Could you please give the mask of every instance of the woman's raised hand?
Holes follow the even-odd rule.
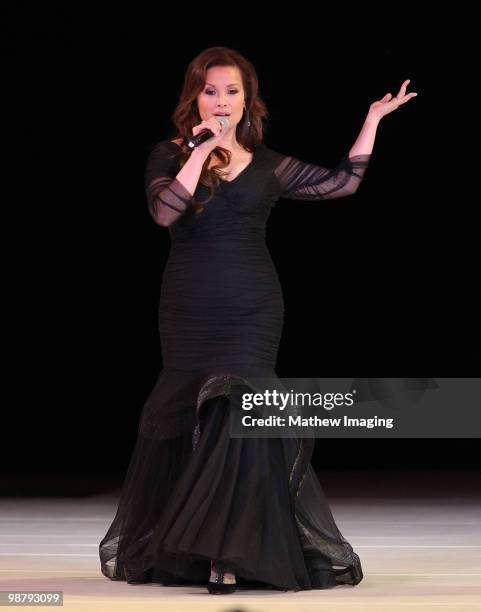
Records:
[[[409,78],[403,82],[397,95],[393,98],[391,93],[387,93],[382,99],[371,104],[368,114],[370,117],[378,120],[395,110],[400,106],[404,104],[417,95],[417,92],[412,92],[406,95],[406,90],[407,86],[410,82]]]

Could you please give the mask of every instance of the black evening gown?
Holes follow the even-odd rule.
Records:
[[[167,585],[208,583],[211,560],[222,561],[235,573],[238,585],[296,591],[323,587],[315,570],[328,569],[335,584],[358,584],[363,576],[359,558],[336,525],[319,482],[310,462],[314,442],[313,438],[230,438],[228,412],[231,390],[235,384],[249,388],[251,376],[277,377],[274,369],[283,323],[284,307],[280,282],[265,242],[265,224],[278,197],[313,201],[352,195],[362,181],[370,155],[344,156],[335,169],[307,163],[277,152],[262,144],[255,147],[252,162],[231,181],[223,181],[200,215],[190,206],[193,197],[176,177],[180,169],[180,147],[168,139],[155,144],[148,157],[145,178],[149,212],[158,224],[168,228],[172,244],[162,279],[159,314],[159,326],[163,368],[142,410],[136,442],[123,484],[115,517],[99,546],[101,570],[106,577],[131,583],[155,582]],[[208,194],[207,188],[199,183],[194,196],[203,201]]]

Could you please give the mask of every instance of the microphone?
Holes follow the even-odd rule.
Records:
[[[214,136],[214,133],[208,128],[201,130],[196,136],[190,136],[186,141],[187,146],[192,149],[198,146],[210,138]],[[225,129],[229,129],[230,125],[230,122],[227,116],[216,116],[217,120],[222,123]]]

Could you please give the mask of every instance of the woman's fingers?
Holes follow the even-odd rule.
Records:
[[[215,135],[216,136],[219,134],[220,130],[220,122],[214,117],[216,116],[213,116],[209,118],[207,122],[211,130]]]
[[[406,101],[411,98],[417,96],[417,94],[418,93],[412,92],[406,96],[406,90],[407,86],[410,82],[409,78],[403,82],[403,83],[397,96],[399,98],[406,98],[406,99],[402,101]]]
[[[393,102],[395,100],[398,105],[401,105],[405,103],[415,96],[417,96],[417,92],[412,92],[406,95],[406,91],[407,87],[410,82],[410,79],[406,79],[403,83],[400,88],[399,92],[395,98],[393,98]]]
[[[397,97],[400,98],[404,96],[406,91],[407,85],[409,84],[410,80],[411,79],[406,79],[401,86],[398,94]]]

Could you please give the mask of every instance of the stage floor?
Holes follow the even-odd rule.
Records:
[[[0,497],[0,590],[32,591],[63,590],[64,609],[73,610],[107,611],[155,609],[161,611],[282,611],[365,612],[395,610],[412,612],[481,610],[481,474],[474,472],[380,472],[317,472],[340,530],[361,558],[365,579],[357,586],[339,586],[333,589],[291,592],[240,590],[231,595],[217,596],[208,594],[204,587],[167,587],[157,584],[130,585],[120,581],[114,582],[101,575],[99,567],[98,546],[115,513],[119,490],[86,497]]]

